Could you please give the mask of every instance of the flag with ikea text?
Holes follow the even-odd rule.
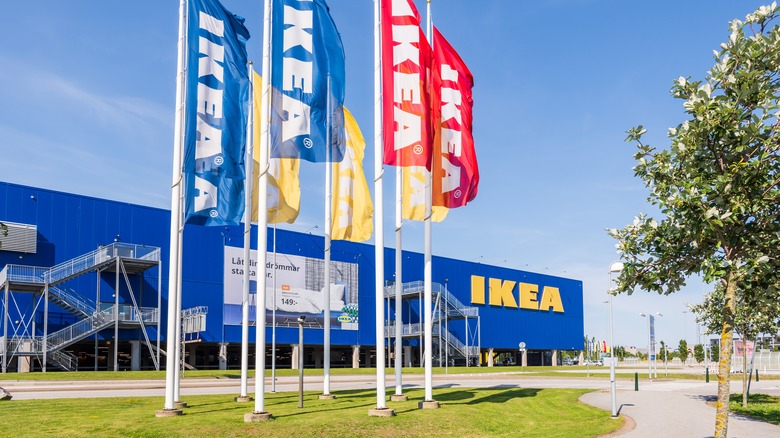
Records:
[[[245,208],[244,192],[245,170],[246,125],[248,115],[249,89],[246,48],[249,33],[243,24],[244,20],[228,11],[217,0],[189,0],[187,35],[187,70],[185,96],[183,168],[185,197],[185,223],[211,226],[236,225],[242,220]]]
[[[381,19],[382,108],[384,141],[384,164],[399,166],[423,166],[430,169],[430,160],[432,137],[430,122],[429,72],[431,65],[431,48],[420,26],[420,16],[412,0],[387,0],[382,2]]]
[[[339,161],[343,159],[345,144],[343,105],[345,93],[345,59],[341,39],[324,0],[274,0],[272,17],[272,72],[270,81],[272,85],[271,100],[271,158],[295,158],[314,162]]]
[[[434,53],[432,93],[432,104],[434,135],[434,141],[432,165],[433,191],[432,205],[454,208],[464,206],[475,198],[478,190],[479,174],[472,132],[473,77],[463,60],[434,26]]]
[[[362,164],[364,156],[365,141],[358,125],[351,113],[344,107],[346,138],[345,159],[339,163],[333,163],[333,209],[331,238],[335,240],[347,240],[357,242],[365,241],[371,238],[373,225],[373,205]]]

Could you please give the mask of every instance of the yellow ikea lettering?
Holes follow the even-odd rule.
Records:
[[[554,312],[559,312],[563,314],[564,310],[560,294],[559,289],[554,287],[545,286],[543,289],[542,296],[541,300],[539,304],[539,310],[548,311],[551,307]]]
[[[485,304],[485,290],[484,277],[472,275],[471,280],[471,304]]]
[[[524,283],[520,283],[519,286],[520,308],[526,309],[539,310],[538,302],[537,298],[538,290],[538,286],[533,284]]]
[[[491,306],[507,307],[548,312],[565,313],[559,288],[548,286],[543,286],[541,297],[538,296],[540,285],[493,278],[488,278],[488,297],[487,304]],[[471,275],[471,304],[486,305],[485,276]],[[518,284],[517,301],[515,297],[515,284]]]
[[[516,283],[517,282],[511,280],[503,281],[499,279],[490,278],[489,283],[489,304],[495,306],[500,306],[505,305],[511,307],[517,307],[517,305],[512,292]]]

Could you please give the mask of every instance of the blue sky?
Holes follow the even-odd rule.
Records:
[[[466,207],[451,211],[446,221],[433,225],[433,254],[578,279],[584,281],[586,334],[604,340],[608,333],[607,270],[618,255],[604,228],[624,226],[639,212],[655,212],[646,202],[647,191],[632,173],[634,146],[623,142],[626,130],[640,123],[648,129],[647,141],[657,146],[667,146],[666,130],[684,121],[681,103],[668,94],[673,80],[682,75],[701,79],[713,63],[713,52],[727,37],[728,21],[748,14],[764,3],[752,0],[668,1],[642,2],[579,0],[508,1],[433,0],[434,22],[475,74],[474,133],[481,176],[479,196]],[[8,3],[0,17],[0,158],[0,180],[169,209],[173,133],[178,1],[44,1]],[[372,0],[329,0],[332,14],[342,36],[347,58],[347,103],[367,139],[373,139],[373,4]],[[693,343],[697,327],[684,302],[697,303],[706,287],[694,279],[683,291],[667,297],[641,292],[614,298],[615,344],[645,346],[648,324],[639,312],[663,313],[656,324],[657,338],[675,344],[685,336]],[[323,221],[322,166],[304,165],[302,212],[297,223],[287,228],[303,231]],[[224,0],[225,7],[246,18],[251,35],[248,53],[258,69],[261,61],[262,1]],[[385,168],[385,242],[392,245],[394,168]],[[422,252],[422,223],[405,225],[404,248]],[[365,165],[369,178],[373,178],[373,144],[368,144]],[[426,3],[415,0],[423,16]]]

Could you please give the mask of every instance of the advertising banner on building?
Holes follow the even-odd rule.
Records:
[[[268,253],[265,274],[267,278],[266,306],[268,324],[271,324],[274,305],[276,309],[276,326],[297,326],[297,318],[302,315],[306,316],[307,326],[310,320],[313,326],[324,327],[324,295],[324,260],[320,259],[277,253]],[[255,318],[257,279],[257,252],[253,249],[248,264],[243,258],[243,248],[226,246],[224,257],[224,325],[241,325],[242,313],[242,290],[244,269],[248,266],[250,273],[250,324]],[[358,264],[332,261],[330,276],[332,280],[330,291],[331,325],[334,329],[358,330]]]

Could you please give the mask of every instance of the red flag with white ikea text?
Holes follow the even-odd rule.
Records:
[[[396,166],[424,166],[430,170],[430,157],[433,135],[430,122],[430,99],[428,86],[431,66],[431,48],[420,26],[420,15],[411,0],[384,0],[382,4],[381,30],[382,36],[382,104],[384,143],[384,164]]]
[[[454,208],[463,206],[475,198],[478,190],[479,174],[472,131],[473,77],[468,68],[454,49],[434,27],[433,51],[434,55],[431,98],[434,135],[433,150],[432,179],[433,205]]]

